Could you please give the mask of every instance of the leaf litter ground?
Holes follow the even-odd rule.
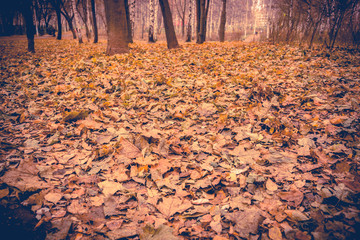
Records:
[[[359,232],[359,165],[360,63],[359,52],[339,49],[331,53],[320,50],[309,51],[294,47],[254,43],[226,43],[184,44],[182,48],[169,51],[164,44],[134,43],[128,55],[104,56],[105,43],[79,45],[73,40],[40,39],[36,41],[37,53],[32,55],[25,52],[26,42],[8,40],[0,42],[1,56],[1,82],[0,115],[1,133],[0,192],[2,225],[15,225],[8,219],[20,218],[24,223],[16,228],[23,228],[38,238],[57,239],[116,239],[124,238],[146,239],[355,239]],[[34,217],[25,221],[17,209]]]

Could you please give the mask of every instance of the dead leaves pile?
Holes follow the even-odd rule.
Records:
[[[50,222],[52,227],[48,232],[47,239],[107,239],[131,238],[150,239],[212,238],[217,239],[349,239],[356,237],[356,229],[359,225],[359,112],[359,78],[359,53],[339,50],[329,55],[319,49],[308,52],[293,47],[258,44],[227,43],[185,44],[182,49],[168,51],[164,44],[133,44],[130,54],[108,57],[103,54],[105,44],[77,46],[75,41],[38,40],[36,54],[30,55],[23,52],[25,42],[2,41],[0,117],[1,130],[0,197],[3,202],[10,198],[18,198],[33,211],[41,224]]]

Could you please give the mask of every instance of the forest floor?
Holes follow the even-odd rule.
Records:
[[[26,53],[26,40],[0,40],[0,145],[0,209],[1,233],[12,232],[13,238],[50,239],[227,239],[355,239],[359,236],[360,110],[360,51],[345,49],[337,49],[330,53],[325,50],[305,50],[290,46],[238,42],[194,44],[182,44],[182,48],[169,51],[164,43],[149,44],[133,43],[129,54],[110,56],[104,54],[106,43],[80,45],[74,40],[37,39],[35,54]]]

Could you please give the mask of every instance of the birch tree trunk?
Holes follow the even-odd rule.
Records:
[[[192,24],[193,10],[193,6],[194,0],[189,0],[189,12],[188,16],[187,33],[186,42],[191,42],[192,34]]]
[[[127,27],[131,27],[131,31],[132,37],[131,35],[132,39],[134,37],[134,33],[135,29],[134,30],[135,22],[135,10],[136,0],[129,0],[128,5],[129,3],[129,7],[130,21],[130,26]]]
[[[74,16],[74,27],[76,31],[78,40],[80,45],[82,43],[83,43],[81,31],[80,26],[79,18],[78,13],[76,9],[76,0],[72,0],[72,8]]]
[[[149,28],[148,37],[148,41],[153,43],[154,42],[155,42],[154,36],[154,32],[155,16],[155,0],[149,0]]]

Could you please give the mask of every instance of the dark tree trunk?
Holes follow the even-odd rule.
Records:
[[[197,40],[196,42],[200,44],[206,41],[206,32],[207,18],[209,7],[210,0],[196,0],[196,9],[197,17],[196,15],[197,25],[197,30]]]
[[[57,39],[60,40],[62,39],[62,27],[61,16],[61,12],[59,0],[56,0],[52,1],[53,6],[55,9],[57,17],[57,26],[58,30]]]
[[[94,33],[94,43],[97,43],[98,41],[98,31],[97,24],[96,15],[95,4],[95,0],[91,0],[91,4],[92,16],[93,29]]]
[[[26,0],[20,2],[22,6],[21,7],[22,12],[26,26],[26,32],[28,44],[28,51],[34,53],[35,51],[34,37],[35,31],[35,27],[33,21],[33,13],[31,3],[31,1]]]
[[[222,0],[223,6],[222,4],[222,9],[220,21],[219,34],[219,36],[220,42],[224,42],[225,40],[225,33],[226,17],[226,0]]]
[[[120,54],[129,52],[128,41],[128,27],[126,17],[125,0],[104,0],[106,20],[107,24],[107,34],[108,40],[106,53],[109,55]]]
[[[126,19],[127,22],[128,40],[129,43],[133,43],[132,35],[132,31],[130,17],[129,7],[128,0],[124,0],[125,2]]]
[[[201,12],[201,8],[200,4],[201,0],[195,0],[196,6],[196,43],[200,43],[200,35],[199,37],[200,30],[200,26]]]
[[[72,20],[73,22],[73,17],[71,17],[65,14],[63,14],[68,24],[69,28],[72,33],[73,37],[73,39],[74,39],[78,38],[76,36],[76,32],[74,28],[73,24]]]
[[[166,36],[168,49],[176,48],[180,47],[179,46],[176,36],[173,23],[172,16],[168,0],[159,0],[160,5],[163,17]]]

